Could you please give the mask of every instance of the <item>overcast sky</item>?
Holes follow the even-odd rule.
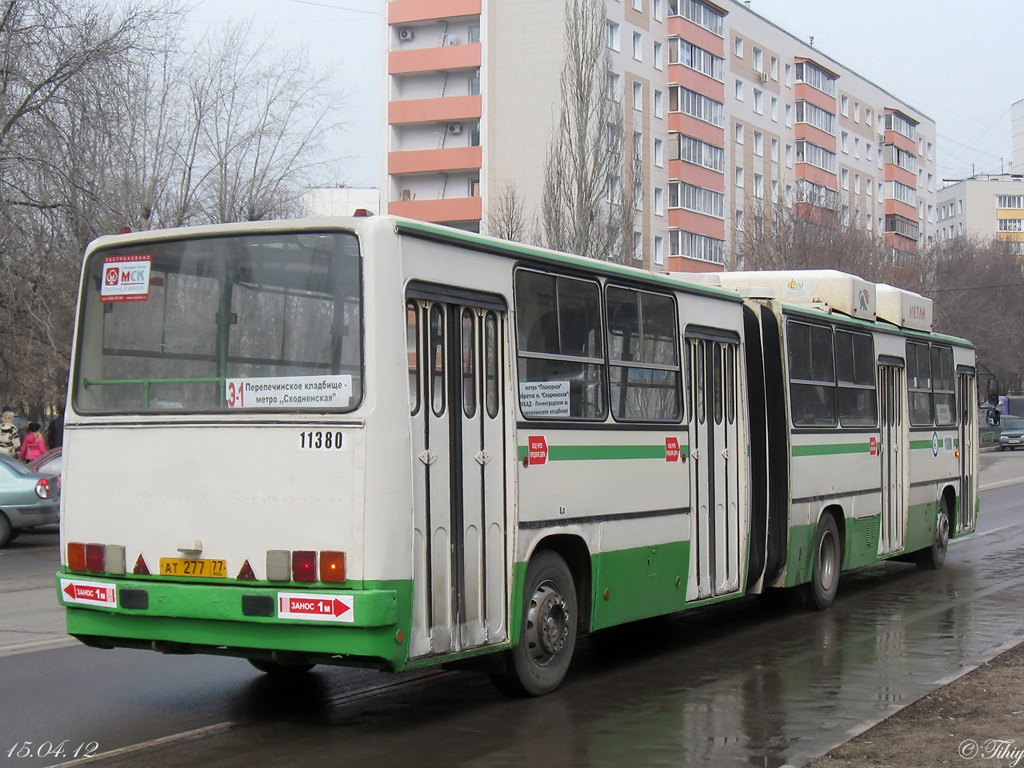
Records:
[[[1024,0],[850,0],[751,0],[750,8],[803,41],[814,36],[814,47],[932,118],[937,124],[939,178],[962,178],[973,173],[1008,171],[1011,158],[1010,105],[1024,98]],[[270,31],[274,45],[308,45],[313,66],[332,70],[337,84],[350,93],[351,126],[337,152],[350,158],[343,181],[353,186],[379,186],[382,164],[381,147],[383,98],[381,0],[197,0],[190,22],[197,34],[215,24],[252,19],[257,32]]]

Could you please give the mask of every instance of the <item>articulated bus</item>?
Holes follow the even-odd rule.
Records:
[[[95,240],[85,254],[67,411],[58,591],[69,633],[88,645],[241,656],[266,673],[296,673],[324,663],[399,671],[440,664],[484,669],[502,688],[539,696],[561,684],[579,636],[621,624],[778,589],[796,588],[819,610],[834,601],[841,572],[895,557],[939,568],[950,539],[975,529],[977,497],[975,353],[967,341],[931,333],[930,303],[920,296],[834,272],[728,273],[707,277],[659,275],[413,221],[384,216],[214,226],[119,235]]]

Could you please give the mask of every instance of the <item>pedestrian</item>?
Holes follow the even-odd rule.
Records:
[[[51,420],[47,428],[46,442],[50,448],[54,448],[62,446],[63,439],[64,417],[64,408],[61,407],[56,417]]]
[[[37,422],[29,422],[27,429],[27,433],[21,447],[18,457],[24,461],[30,462],[46,453],[47,449],[46,441],[41,432],[41,425]]]
[[[14,412],[7,410],[2,413],[2,421],[0,421],[0,455],[5,455],[11,458],[17,458],[22,444],[21,436],[18,429],[14,424]]]

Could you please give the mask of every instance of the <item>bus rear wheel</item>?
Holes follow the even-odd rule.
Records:
[[[524,601],[519,642],[510,652],[507,670],[502,674],[492,675],[492,679],[501,690],[519,695],[540,696],[552,692],[560,685],[569,667],[576,643],[578,615],[574,581],[570,570],[561,556],[551,551],[540,551],[528,564],[524,589]]]
[[[834,519],[830,514],[825,514],[819,521],[815,536],[811,582],[806,586],[807,606],[816,610],[824,610],[831,606],[834,601],[838,588],[841,565],[841,552],[838,529]]]
[[[936,529],[935,538],[931,546],[918,552],[917,561],[918,567],[923,570],[939,570],[944,563],[948,549],[951,525],[947,501],[944,497],[940,500],[936,523]]]

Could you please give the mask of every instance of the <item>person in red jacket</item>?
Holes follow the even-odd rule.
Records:
[[[41,425],[37,422],[32,422],[28,424],[27,433],[22,443],[19,454],[19,458],[27,462],[31,461],[42,455],[47,451],[47,447],[45,439],[41,433]]]

